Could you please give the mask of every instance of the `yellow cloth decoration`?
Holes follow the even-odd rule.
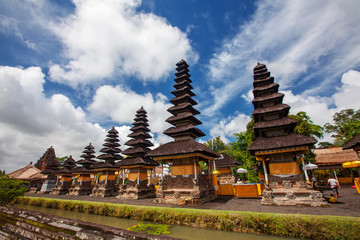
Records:
[[[193,164],[189,165],[191,164],[187,165],[173,165],[171,168],[171,175],[194,175],[194,166]],[[197,172],[198,175],[200,171],[200,166],[198,165],[196,166]]]
[[[269,166],[270,174],[273,175],[289,175],[300,174],[300,171],[297,162],[288,162],[286,163],[270,163]]]

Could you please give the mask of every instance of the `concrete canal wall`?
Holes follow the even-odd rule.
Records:
[[[33,240],[38,239],[89,239],[93,240],[114,239],[118,240],[122,239],[147,240],[169,240],[174,238],[164,236],[150,235],[129,231],[124,229],[111,227],[65,218],[43,213],[25,210],[9,207],[0,206],[0,240],[17,239],[29,239]]]

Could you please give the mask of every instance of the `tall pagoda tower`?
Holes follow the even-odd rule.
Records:
[[[77,195],[75,196],[83,195],[87,195],[91,194],[92,188],[91,179],[91,175],[93,171],[92,172],[91,167],[96,161],[92,158],[95,158],[95,152],[94,148],[90,143],[89,145],[85,147],[85,150],[81,153],[83,153],[80,157],[84,159],[78,160],[78,161],[75,163],[81,165],[81,167],[74,168],[72,171],[74,179],[72,186],[69,190],[69,195]]]
[[[35,165],[38,169],[42,170],[41,173],[42,174],[46,175],[46,179],[43,183],[41,189],[38,193],[50,193],[54,187],[55,187],[57,178],[56,175],[59,170],[60,165],[61,166],[60,162],[56,159],[55,149],[51,146],[44,154]]]
[[[156,161],[160,163],[163,169],[163,163],[167,163],[171,165],[171,174],[164,177],[162,172],[160,184],[156,194],[155,202],[175,204],[198,203],[213,200],[215,196],[210,174],[211,170],[209,168],[209,175],[204,175],[200,174],[200,170],[199,161],[205,161],[210,168],[213,164],[209,164],[216,158],[221,156],[218,153],[202,144],[196,142],[196,139],[206,135],[195,126],[203,124],[194,116],[201,113],[193,107],[197,102],[192,98],[196,95],[192,91],[192,89],[188,65],[183,59],[176,64],[176,68],[174,89],[171,93],[175,96],[169,101],[174,105],[167,110],[174,116],[169,117],[166,121],[174,126],[169,128],[164,133],[175,140],[165,144],[147,153],[146,156],[151,157]]]
[[[123,182],[119,189],[119,194],[116,198],[123,199],[137,199],[151,197],[155,197],[153,186],[148,186],[148,170],[152,170],[160,164],[148,157],[144,156],[150,149],[148,148],[154,145],[149,140],[151,137],[148,132],[150,132],[148,127],[147,112],[142,106],[136,113],[136,117],[133,124],[135,126],[130,129],[133,132],[127,136],[133,138],[124,144],[130,147],[122,153],[129,156],[128,157],[115,165],[119,166],[122,170]],[[125,185],[125,169],[129,170],[127,183]]]
[[[55,195],[67,194],[68,193],[72,183],[72,169],[76,167],[76,164],[74,159],[73,159],[71,155],[69,158],[65,160],[63,164],[61,169],[56,172],[57,179],[56,186],[55,186],[50,194]]]
[[[297,121],[288,117],[290,106],[283,103],[284,94],[278,92],[279,84],[274,83],[274,77],[272,77],[264,64],[258,63],[254,70],[253,94],[254,98],[252,102],[254,106],[254,110],[252,114],[255,122],[254,129],[256,140],[249,146],[248,150],[257,157],[255,158],[262,163],[265,177],[266,187],[262,199],[262,204],[269,205],[295,205],[299,204],[304,205],[321,206],[328,204],[323,201],[322,194],[318,191],[314,191],[309,180],[306,170],[304,168],[304,154],[316,143],[316,139],[299,134],[294,133]],[[301,171],[299,165],[302,165],[303,173]]]
[[[99,162],[93,165],[91,169],[94,169],[94,174],[96,175],[94,178],[94,187],[91,196],[98,196],[103,197],[116,195],[117,189],[115,172],[119,169],[115,165],[115,161],[121,160],[122,156],[120,155],[121,151],[118,137],[118,131],[114,127],[110,130],[109,130],[102,149],[101,148],[100,152],[104,153],[96,157],[104,162]]]

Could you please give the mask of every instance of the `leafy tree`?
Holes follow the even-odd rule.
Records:
[[[335,138],[334,145],[338,146],[342,146],[348,141],[352,138],[359,134],[360,134],[360,108],[359,110],[349,109],[345,109],[334,114],[333,119],[334,124],[326,123],[324,127],[325,127],[325,132],[334,134],[330,136],[334,138]]]
[[[256,158],[253,156],[251,154],[247,149],[255,139],[255,135],[253,129],[254,123],[255,125],[254,120],[251,120],[247,125],[247,129],[246,131],[235,134],[234,134],[236,141],[232,143],[231,142],[231,147],[227,153],[235,159],[242,163],[242,167],[248,170],[247,174],[246,175],[247,179],[252,182],[256,182],[258,180],[258,176],[256,171],[254,168],[257,164]]]
[[[224,151],[229,147],[222,141],[220,136],[218,136],[211,139],[204,143],[204,145],[210,148],[219,153],[223,152]]]
[[[332,147],[335,145],[333,143],[327,142],[319,142],[318,144],[318,148],[327,148]]]
[[[11,178],[3,172],[0,169],[0,205],[5,205],[9,204],[16,198],[20,196],[23,196],[27,190],[27,186],[28,182],[16,179]]]
[[[298,121],[298,122],[294,130],[295,133],[301,134],[310,137],[323,138],[324,128],[319,125],[314,124],[312,120],[310,118],[306,113],[306,112],[301,111],[294,115],[288,115],[289,117],[294,119]]]
[[[65,157],[56,157],[56,158],[62,165],[64,163],[67,158],[68,160],[68,156],[63,156]]]

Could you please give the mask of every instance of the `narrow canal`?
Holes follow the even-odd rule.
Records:
[[[290,239],[292,238],[284,238],[276,236],[264,235],[242,233],[223,231],[207,229],[200,228],[196,228],[181,226],[173,225],[170,229],[170,234],[166,234],[166,236],[183,239],[196,240],[218,240],[222,239],[231,240],[251,240],[256,239],[261,240]],[[16,204],[15,207],[29,210],[42,212],[68,218],[76,219],[89,222],[96,223],[109,226],[121,228],[125,229],[137,224],[142,221],[128,219],[118,218],[98,215],[82,213],[68,211],[56,209],[45,208],[41,207],[18,204]]]

